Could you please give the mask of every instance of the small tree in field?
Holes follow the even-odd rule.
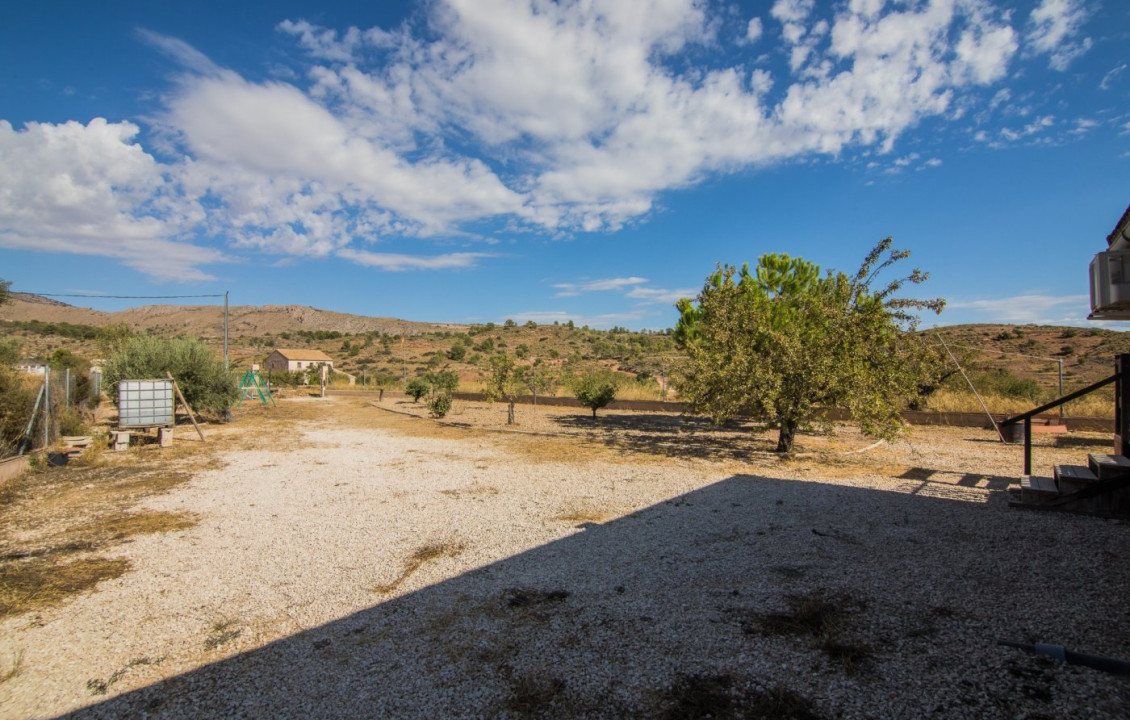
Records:
[[[415,402],[419,402],[421,397],[429,393],[431,386],[425,378],[417,377],[407,383],[405,391],[408,395],[412,397]]]
[[[194,338],[167,338],[143,334],[127,338],[105,366],[104,381],[111,386],[122,380],[164,378],[167,372],[172,374],[189,406],[195,410],[209,410],[219,414],[223,412],[238,398],[238,383],[235,376],[224,368],[223,363],[202,340]],[[116,392],[110,395],[116,400]]]
[[[870,286],[878,274],[909,255],[908,251],[892,250],[889,237],[873,248],[854,277],[831,272],[821,276],[819,267],[803,259],[774,254],[761,256],[755,271],[725,265],[709,276],[697,300],[684,299],[676,303],[681,315],[674,334],[688,358],[675,377],[680,394],[693,411],[708,413],[717,424],[741,414],[761,418],[779,430],[777,451],[790,452],[797,430],[821,418],[824,409],[837,406],[849,409],[865,433],[889,439],[901,429],[900,411],[919,392],[927,349],[914,333],[918,319],[909,311],[929,309],[940,313],[945,301],[894,298],[894,294],[906,283],[919,284],[929,277],[917,269],[876,291]]]
[[[459,378],[457,373],[448,369],[445,364],[444,369],[430,372],[425,374],[422,378],[429,384],[429,395],[434,398],[437,394],[444,395],[449,395],[457,390],[459,383]]]
[[[612,372],[605,370],[589,370],[575,377],[572,384],[572,388],[575,396],[584,406],[591,409],[593,418],[597,418],[597,411],[606,406],[614,400],[618,386],[617,379]]]
[[[559,376],[553,367],[543,363],[533,365],[520,368],[520,378],[526,389],[528,389],[533,397],[534,404],[536,405],[538,395],[544,395],[556,388]]]
[[[507,425],[515,424],[514,408],[515,403],[524,388],[521,377],[513,357],[506,353],[490,356],[483,371],[485,386],[485,395],[492,402],[500,400],[507,402],[508,406]]]

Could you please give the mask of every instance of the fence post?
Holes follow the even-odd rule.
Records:
[[[46,368],[44,372],[44,415],[43,438],[43,448],[50,446],[51,405],[50,392],[50,369]]]
[[[1117,377],[1115,384],[1115,421],[1114,454],[1125,456],[1130,449],[1130,396],[1130,358],[1130,354],[1121,354],[1116,357],[1115,366]]]

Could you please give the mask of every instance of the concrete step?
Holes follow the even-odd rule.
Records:
[[[1130,458],[1121,455],[1103,454],[1089,454],[1088,459],[1088,467],[1100,480],[1130,475]]]
[[[1061,495],[1069,495],[1091,486],[1099,481],[1098,476],[1091,472],[1091,468],[1081,465],[1056,465],[1052,475]]]

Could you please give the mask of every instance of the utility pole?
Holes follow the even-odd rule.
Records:
[[[229,292],[225,290],[224,297],[224,322],[223,331],[224,335],[223,344],[223,355],[225,371],[230,371],[228,345],[228,324]]]

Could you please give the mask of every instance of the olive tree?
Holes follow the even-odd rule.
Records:
[[[545,363],[536,363],[519,369],[520,378],[526,389],[528,389],[533,397],[533,401],[536,406],[538,396],[543,395],[555,389],[558,381],[558,374],[553,367]]]
[[[238,398],[238,383],[235,376],[224,368],[224,364],[203,341],[195,338],[167,338],[138,333],[125,340],[107,363],[104,372],[104,381],[110,386],[122,380],[164,378],[167,372],[172,374],[189,406],[194,410],[209,410],[221,414]],[[116,399],[117,393],[110,393]]]
[[[484,393],[491,402],[501,400],[508,403],[507,425],[515,424],[514,406],[524,387],[521,374],[514,358],[505,352],[492,356],[488,359],[482,371],[485,386]]]
[[[597,418],[597,411],[606,406],[614,400],[618,386],[617,378],[611,371],[594,369],[586,371],[575,376],[572,382],[572,389],[575,396],[583,405],[591,410],[593,418]]]
[[[916,334],[917,310],[942,311],[944,300],[919,300],[894,297],[905,284],[919,284],[929,277],[917,269],[874,290],[872,284],[880,273],[908,256],[910,252],[892,249],[889,237],[876,245],[853,276],[831,271],[822,276],[818,265],[782,254],[762,255],[755,270],[724,265],[708,277],[696,300],[683,298],[676,305],[680,313],[674,337],[687,356],[675,377],[677,388],[692,412],[705,412],[718,424],[741,414],[758,418],[779,430],[777,451],[790,452],[796,431],[818,421],[830,429],[823,411],[834,406],[847,408],[867,435],[891,438],[902,428],[899,412],[918,394],[927,348]]]

